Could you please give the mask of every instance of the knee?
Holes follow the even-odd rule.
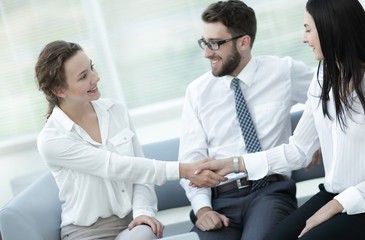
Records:
[[[115,240],[150,240],[157,239],[157,237],[153,232],[150,226],[146,225],[139,225],[130,230],[128,229],[127,229],[122,232],[117,236]]]

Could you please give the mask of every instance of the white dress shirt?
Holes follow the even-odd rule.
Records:
[[[214,77],[209,71],[188,85],[182,116],[182,125],[181,130],[179,160],[183,162],[191,162],[206,157],[221,159],[246,153],[246,148],[237,117],[235,106],[234,90],[230,86],[233,76]],[[281,58],[270,56],[259,56],[251,59],[246,66],[237,77],[240,81],[240,86],[242,90],[252,117],[262,149],[268,149],[288,141],[291,132],[290,111],[293,104],[305,102],[307,90],[314,71],[303,63],[296,61],[289,57]],[[181,184],[184,188],[195,212],[205,206],[211,207],[211,193],[210,188],[197,189],[188,186],[188,180],[181,180]],[[228,176],[231,180],[243,176],[241,174]]]
[[[351,118],[346,113],[346,121],[348,126],[343,132],[336,118],[335,113],[334,101],[331,90],[328,103],[330,116],[332,116],[333,121],[323,115],[322,106],[319,97],[321,92],[321,88],[317,80],[317,76],[315,73],[308,92],[308,100],[305,105],[304,113],[297,126],[293,136],[289,138],[289,143],[263,152],[244,155],[245,162],[249,177],[256,180],[269,173],[280,173],[301,168],[307,166],[315,150],[321,147],[323,161],[325,173],[324,187],[327,191],[333,193],[339,193],[335,198],[340,202],[348,214],[357,214],[365,212],[365,117],[364,112],[355,92],[352,95],[354,102],[353,107],[356,112],[351,112]],[[323,79],[321,71],[320,73],[321,81]],[[365,77],[363,83],[365,89]]]
[[[92,102],[94,108],[97,114],[102,139],[102,143],[96,142],[80,127],[71,120],[59,107],[55,107],[51,115],[38,137],[37,143],[40,154],[50,168],[59,188],[59,197],[62,202],[62,221],[61,226],[72,224],[82,226],[90,226],[100,217],[105,218],[115,214],[122,218],[133,210],[134,217],[141,215],[155,216],[157,201],[153,186],[145,184],[162,184],[168,180],[179,178],[178,162],[155,161],[143,158],[143,154],[126,109],[121,103],[108,99],[100,99]]]

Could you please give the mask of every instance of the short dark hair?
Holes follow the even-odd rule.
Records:
[[[230,0],[228,1],[220,1],[209,5],[207,9],[202,13],[202,20],[207,23],[212,23],[219,22],[226,26],[233,37],[239,35],[246,34],[251,37],[251,49],[255,39],[257,28],[257,23],[255,13],[253,9],[241,1],[237,0]]]

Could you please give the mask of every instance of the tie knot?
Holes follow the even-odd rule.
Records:
[[[231,85],[233,86],[234,90],[237,90],[239,87],[239,79],[238,78],[234,78],[232,81]]]

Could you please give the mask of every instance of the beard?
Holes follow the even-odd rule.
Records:
[[[213,70],[212,68],[212,74],[216,77],[221,77],[227,75],[231,75],[231,74],[238,66],[240,62],[241,56],[237,50],[235,49],[237,48],[232,47],[232,50],[230,54],[227,58],[227,61],[223,63],[222,67],[219,69]]]

